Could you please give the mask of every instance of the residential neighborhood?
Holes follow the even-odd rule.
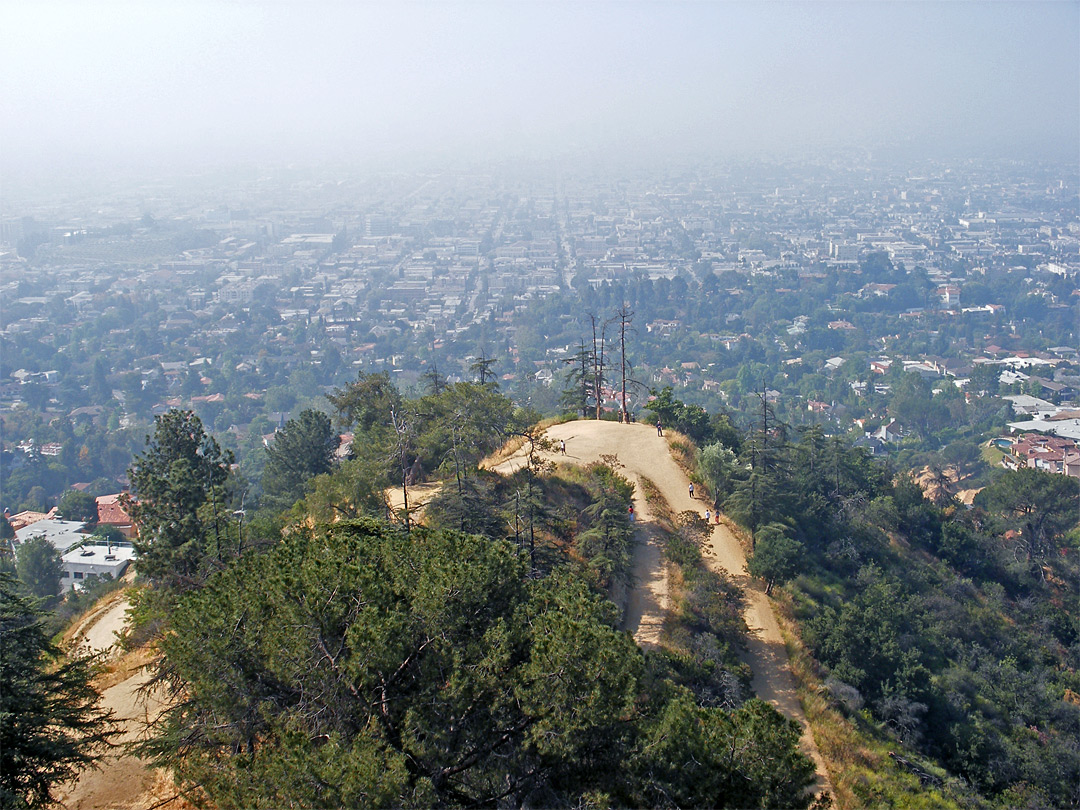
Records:
[[[0,231],[0,415],[2,419],[6,508],[49,508],[66,486],[85,485],[97,496],[126,486],[125,471],[155,416],[174,408],[191,409],[239,456],[241,467],[256,479],[263,440],[302,408],[325,402],[323,394],[361,374],[386,370],[404,391],[433,379],[466,380],[477,357],[490,358],[502,390],[542,412],[557,410],[576,351],[606,347],[601,409],[617,414],[623,393],[615,363],[627,363],[627,411],[639,410],[654,391],[670,385],[688,402],[750,416],[759,391],[785,420],[872,439],[875,452],[893,452],[946,428],[961,407],[992,401],[1035,420],[1018,430],[1078,438],[1067,414],[1080,388],[1076,346],[1080,236],[1074,177],[1048,166],[976,162],[897,165],[866,157],[823,158],[797,166],[697,166],[684,172],[607,181],[551,165],[493,168],[485,172],[372,177],[318,173],[253,175],[239,185],[121,185],[94,200],[5,199]],[[896,406],[898,381],[915,376],[950,414],[928,423]],[[618,305],[628,306],[630,328],[619,360],[611,318]],[[1006,420],[995,415],[993,431],[1006,432]]]

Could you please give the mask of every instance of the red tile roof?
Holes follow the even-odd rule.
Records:
[[[96,497],[97,507],[97,522],[101,524],[119,526],[132,526],[132,520],[119,502],[119,494]]]

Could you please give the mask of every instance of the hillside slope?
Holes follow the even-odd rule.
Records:
[[[782,636],[769,599],[745,574],[746,556],[737,538],[724,524],[712,526],[706,557],[709,564],[733,577],[748,595],[744,618],[751,632],[745,660],[753,672],[752,688],[756,694],[803,727],[802,747],[817,765],[819,787],[829,789],[827,772],[800,704]],[[547,454],[551,462],[585,464],[601,460],[602,455],[616,455],[623,468],[619,471],[637,484],[643,476],[651,481],[675,512],[692,509],[704,514],[707,504],[702,500],[689,498],[689,479],[672,458],[665,438],[658,436],[655,427],[642,424],[623,424],[606,421],[585,420],[562,423],[548,428],[545,435],[557,445],[565,440],[566,454]],[[628,602],[628,628],[642,646],[657,642],[666,600],[665,578],[659,549],[650,527],[650,515],[639,485],[633,502],[639,518],[638,535],[643,541],[635,558],[635,575],[638,587]],[[511,473],[525,464],[524,449],[494,466],[495,471]]]

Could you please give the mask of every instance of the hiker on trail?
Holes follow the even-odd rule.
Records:
[[[694,486],[693,482],[689,482],[689,497],[694,500]]]
[[[718,510],[717,510],[714,516],[715,520],[715,524],[718,525],[720,524],[720,514]]]
[[[711,511],[708,509],[706,509],[705,514],[705,520],[707,524],[710,522],[711,516]]]
[[[632,524],[635,519],[634,507],[632,503],[629,506],[628,511],[629,520]]]
[[[565,440],[561,440],[560,443],[560,449],[562,454],[566,456],[566,444]]]
[[[661,420],[658,419],[656,423],[657,433],[658,436],[662,437],[663,435],[662,425]]]

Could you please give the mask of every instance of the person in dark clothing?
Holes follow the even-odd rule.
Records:
[[[657,435],[662,437],[663,435],[662,424],[660,420],[658,419],[656,423],[657,433]]]

